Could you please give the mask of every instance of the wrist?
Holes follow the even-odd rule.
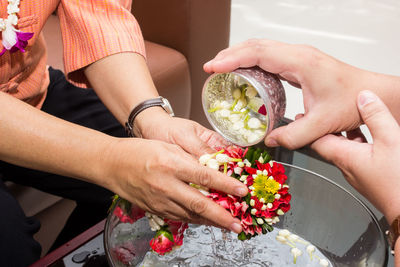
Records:
[[[136,117],[133,123],[133,126],[135,133],[136,136],[140,136],[144,138],[151,138],[154,127],[172,118],[162,107],[158,106],[153,106],[155,107],[148,108],[139,113]]]

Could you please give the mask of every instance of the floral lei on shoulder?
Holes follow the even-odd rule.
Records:
[[[10,51],[10,53],[14,53],[18,51],[24,52],[29,40],[33,37],[34,33],[27,32],[23,32],[15,28],[18,23],[18,15],[17,15],[20,10],[19,5],[21,0],[8,0],[8,4],[7,9],[8,16],[6,19],[0,18],[0,30],[2,33],[2,42],[4,49],[0,52],[0,56],[4,54],[6,51]]]
[[[242,148],[234,146],[230,146],[224,148],[213,154],[208,154],[201,156],[199,160],[200,164],[204,165],[237,179],[246,185],[249,191],[248,195],[244,197],[237,197],[218,191],[191,184],[194,187],[230,212],[232,215],[240,220],[243,231],[238,236],[238,240],[246,240],[259,235],[273,231],[273,225],[279,221],[279,216],[283,215],[290,210],[290,206],[291,196],[289,192],[289,186],[285,183],[287,179],[284,167],[280,164],[272,160],[268,152],[254,147],[246,148]],[[155,232],[155,236],[150,242],[151,249],[162,256],[176,247],[181,246],[183,242],[184,232],[188,227],[187,223],[172,221],[167,219],[163,219],[153,214],[148,213],[132,205],[127,201],[115,196],[113,205],[115,205],[116,200],[123,201],[113,209],[113,214],[118,217],[121,222],[126,223],[133,223],[137,220],[145,216],[147,217],[151,228]],[[124,253],[115,252],[117,256],[123,263],[126,259]]]

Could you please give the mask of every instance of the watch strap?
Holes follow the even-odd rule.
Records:
[[[388,242],[391,248],[391,252],[394,256],[394,249],[396,242],[399,237],[400,233],[400,216],[398,216],[392,223],[389,230],[387,231],[386,232]]]
[[[151,107],[158,106],[162,107],[164,110],[172,116],[174,115],[171,107],[169,105],[168,101],[160,96],[160,97],[155,98],[146,100],[142,102],[136,106],[134,108],[131,112],[126,123],[125,124],[125,129],[128,135],[128,136],[132,137],[135,136],[134,131],[134,121],[138,114],[144,110]],[[165,104],[169,106],[167,109],[165,106]]]

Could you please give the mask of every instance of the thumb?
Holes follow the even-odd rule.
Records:
[[[272,147],[280,145],[292,150],[302,147],[312,142],[321,136],[326,135],[326,130],[321,126],[326,125],[319,122],[318,117],[313,115],[310,113],[304,116],[299,118],[285,126],[280,127],[272,131],[266,138],[265,143],[268,147]]]
[[[365,90],[360,92],[358,96],[357,103],[358,109],[360,113],[362,119],[369,129],[373,138],[374,143],[380,142],[385,143],[390,143],[395,141],[395,134],[399,135],[399,126],[397,122],[392,115],[389,110],[379,97],[370,91]]]

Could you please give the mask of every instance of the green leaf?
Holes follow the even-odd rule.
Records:
[[[168,226],[164,226],[162,227],[161,228],[161,229],[157,231],[154,238],[156,238],[160,236],[161,235],[163,235],[172,242],[174,242],[174,239],[172,233],[168,230]]]
[[[247,240],[248,239],[245,233],[243,231],[239,234],[238,235],[238,239],[242,241]]]
[[[251,196],[249,192],[243,199],[248,205],[250,204]]]
[[[266,227],[269,232],[272,232],[274,228],[270,225],[268,224],[266,224]]]
[[[252,215],[252,223],[255,227],[256,226],[258,225],[256,220]]]

